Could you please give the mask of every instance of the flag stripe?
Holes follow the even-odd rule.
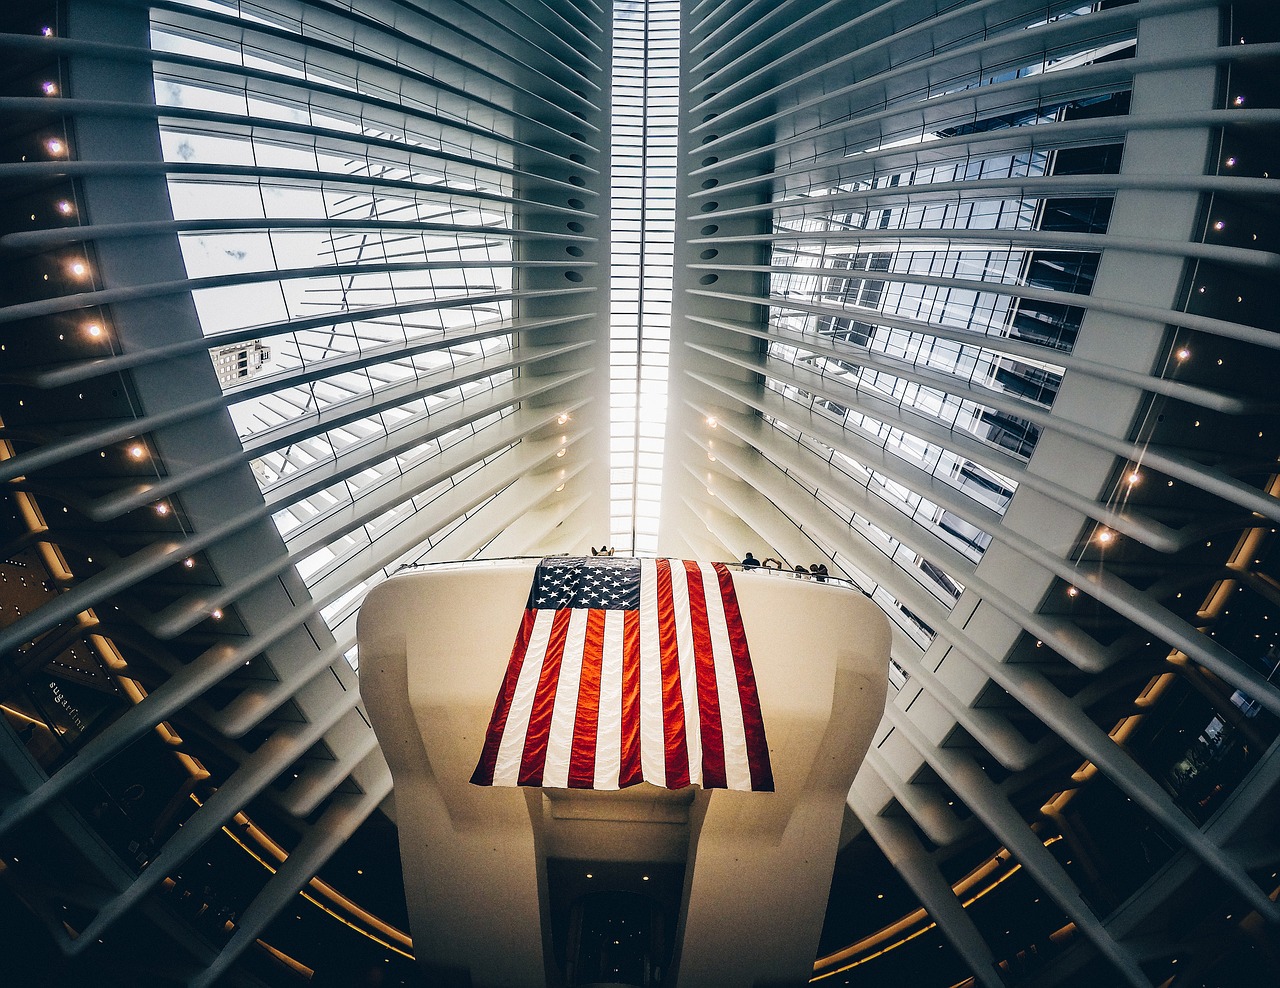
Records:
[[[555,691],[555,695],[542,770],[542,785],[555,788],[566,788],[574,744],[581,672],[585,657],[586,634],[590,611],[579,609],[571,609]]]
[[[737,677],[728,631],[723,596],[718,587],[718,575],[714,569],[706,567],[703,574],[708,583],[716,585],[717,589],[708,593],[708,618],[711,632],[717,700],[719,707],[725,763],[725,788],[751,791],[751,778],[739,699]]]
[[[572,788],[589,788],[594,785],[596,773],[597,732],[600,718],[601,679],[606,611],[591,609],[587,614],[584,647],[574,726],[571,744],[571,755],[568,772],[568,786]]]
[[[708,612],[710,607],[704,581],[704,569],[696,563],[685,561],[685,573],[688,589],[689,607],[694,643],[693,658],[696,668],[696,699],[698,703],[699,738],[701,753],[701,784],[705,787],[723,788],[726,784],[724,747],[716,679],[712,636]]]
[[[494,785],[510,785],[518,784],[520,764],[523,753],[529,718],[554,617],[552,612],[534,611],[535,618],[526,653],[523,657],[511,703],[511,712],[504,729],[494,767]]]
[[[643,781],[641,750],[641,706],[640,617],[638,611],[623,611],[624,624],[621,656],[623,685],[622,690],[621,744],[618,785],[625,788]]]
[[[643,778],[656,785],[669,788],[666,775],[665,738],[663,715],[663,681],[660,651],[657,597],[657,560],[642,560],[641,568],[638,646],[640,650],[640,668],[641,758]]]
[[[702,785],[702,759],[696,664],[696,655],[704,644],[695,638],[691,609],[693,588],[690,584],[684,565],[673,565],[668,561],[671,574],[671,591],[672,611],[675,619],[677,650],[686,737],[686,756],[689,774],[689,784]]]
[[[753,791],[774,791],[774,784],[754,674],[750,659],[740,611],[732,583],[732,576],[726,566],[717,562],[715,569],[722,590],[721,597],[724,602],[727,629],[733,657],[738,688],[738,701],[742,711],[748,761]]]
[[[539,678],[531,707],[518,780],[519,785],[541,785],[562,659],[572,610],[557,610],[554,615]]]
[[[508,665],[501,689],[495,703],[481,756],[471,780],[474,785],[493,785],[495,763],[511,709],[512,701],[537,616],[535,611],[526,609]]]
[[[620,765],[622,754],[623,658],[624,610],[603,610],[603,630],[601,646],[600,698],[598,703],[594,782],[588,783],[587,787],[603,790],[619,789]]]
[[[672,576],[669,560],[659,559],[656,563],[659,648],[663,702],[664,748],[667,788],[678,789],[690,785],[689,757],[678,649],[678,639],[672,594]]]

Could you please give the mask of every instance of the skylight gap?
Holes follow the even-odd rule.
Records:
[[[675,208],[676,148],[678,108],[680,3],[676,0],[643,0],[615,3],[612,63],[611,212],[612,265],[610,322],[611,482],[611,544],[622,553],[650,554],[656,552],[664,437],[667,405]]]

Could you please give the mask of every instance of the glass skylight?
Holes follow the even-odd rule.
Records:
[[[656,553],[666,411],[674,236],[679,64],[679,0],[615,3],[614,23],[611,170],[612,275],[611,280],[611,542],[621,552]]]

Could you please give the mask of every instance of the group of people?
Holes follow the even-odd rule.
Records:
[[[829,576],[828,567],[823,563],[815,563],[806,568],[801,564],[796,564],[793,570],[780,560],[773,557],[768,558],[762,561],[755,558],[752,552],[748,551],[741,563],[744,570],[763,568],[780,571],[787,570],[793,571],[796,578],[811,578],[819,582],[826,582]]]
[[[793,572],[796,578],[813,579],[819,582],[826,582],[830,576],[827,565],[823,563],[815,563],[807,567],[797,563],[793,569],[779,559],[770,557],[762,561],[755,558],[752,552],[748,551],[741,563],[743,569],[748,570],[757,568]],[[602,544],[598,549],[593,544],[590,555],[597,557],[606,556],[614,556],[616,548]]]

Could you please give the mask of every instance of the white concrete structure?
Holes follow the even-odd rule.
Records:
[[[646,784],[619,792],[473,786],[470,780],[525,604],[534,562],[437,565],[393,578],[372,591],[361,610],[362,692],[395,780],[397,817],[416,952],[432,980],[480,987],[535,984],[546,969],[549,984],[564,983],[555,957],[547,860],[559,859],[601,872],[594,891],[605,889],[608,863],[676,864],[684,875],[677,929],[666,934],[674,965],[662,984],[697,986],[791,985],[806,982],[817,945],[847,794],[883,709],[889,624],[868,600],[848,588],[764,572],[733,574],[758,686],[776,787],[775,793],[662,789]]]

